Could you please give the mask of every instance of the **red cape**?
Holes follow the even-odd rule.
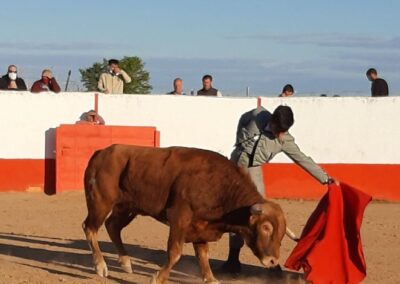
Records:
[[[305,272],[305,276],[306,280],[315,283],[359,283],[366,277],[366,265],[362,249],[360,233],[360,229],[365,208],[372,198],[368,195],[343,183],[340,186],[330,185],[327,194],[324,195],[317,207],[310,217],[302,233],[300,240],[285,263],[286,268],[297,270],[303,268]]]

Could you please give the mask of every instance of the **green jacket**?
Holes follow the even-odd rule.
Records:
[[[302,152],[295,142],[294,137],[287,132],[283,135],[282,140],[275,137],[268,127],[268,122],[271,114],[268,111],[261,107],[244,114],[239,122],[237,134],[236,147],[232,153],[231,158],[241,166],[250,167],[260,166],[264,163],[268,163],[275,155],[281,152],[285,153],[288,157],[322,183],[326,183],[329,177],[322,168]],[[264,121],[257,121],[262,119]]]

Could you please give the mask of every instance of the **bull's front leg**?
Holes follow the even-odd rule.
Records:
[[[194,250],[200,266],[204,282],[208,284],[218,284],[221,283],[217,280],[216,280],[213,274],[209,264],[209,254],[208,256],[209,249],[208,244],[209,243],[206,242],[202,243],[193,243]]]
[[[166,284],[171,270],[174,265],[178,262],[182,254],[183,244],[184,246],[185,235],[191,222],[192,213],[189,208],[184,208],[187,210],[182,209],[180,210],[174,210],[173,212],[169,212],[168,220],[170,224],[170,229],[168,241],[168,257],[167,262],[161,269],[161,270],[152,277],[151,284]]]

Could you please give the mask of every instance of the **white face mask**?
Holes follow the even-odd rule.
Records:
[[[8,72],[9,79],[14,81],[14,79],[15,81],[17,77],[17,73],[10,72],[9,74]]]

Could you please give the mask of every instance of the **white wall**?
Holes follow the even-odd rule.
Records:
[[[45,150],[46,142],[49,144],[54,143],[54,133],[51,129],[63,124],[75,123],[83,112],[93,108],[94,104],[93,94],[87,93],[69,93],[59,94],[47,93],[33,94],[29,92],[3,92],[0,92],[0,127],[1,131],[0,148],[0,158],[22,158],[43,159],[45,156],[51,158],[55,157],[53,152],[54,148],[48,147],[45,155]],[[50,129],[50,132],[46,133]]]
[[[376,98],[346,97],[303,98],[262,98],[263,106],[272,111],[278,104],[287,104],[293,108],[296,122],[291,131],[302,150],[320,163],[400,164],[400,128],[397,124],[400,120],[400,97]],[[99,111],[108,125],[156,126],[161,133],[161,146],[177,145],[210,149],[228,156],[233,148],[237,123],[241,114],[255,107],[257,103],[257,98],[229,98],[185,97],[161,95],[99,95]],[[35,94],[12,92],[0,92],[0,126],[2,130],[2,136],[0,140],[0,158],[54,158],[53,148],[49,147],[54,141],[53,133],[48,130],[62,124],[74,124],[83,112],[94,108],[94,93]],[[273,161],[278,162],[289,161],[281,154]]]

